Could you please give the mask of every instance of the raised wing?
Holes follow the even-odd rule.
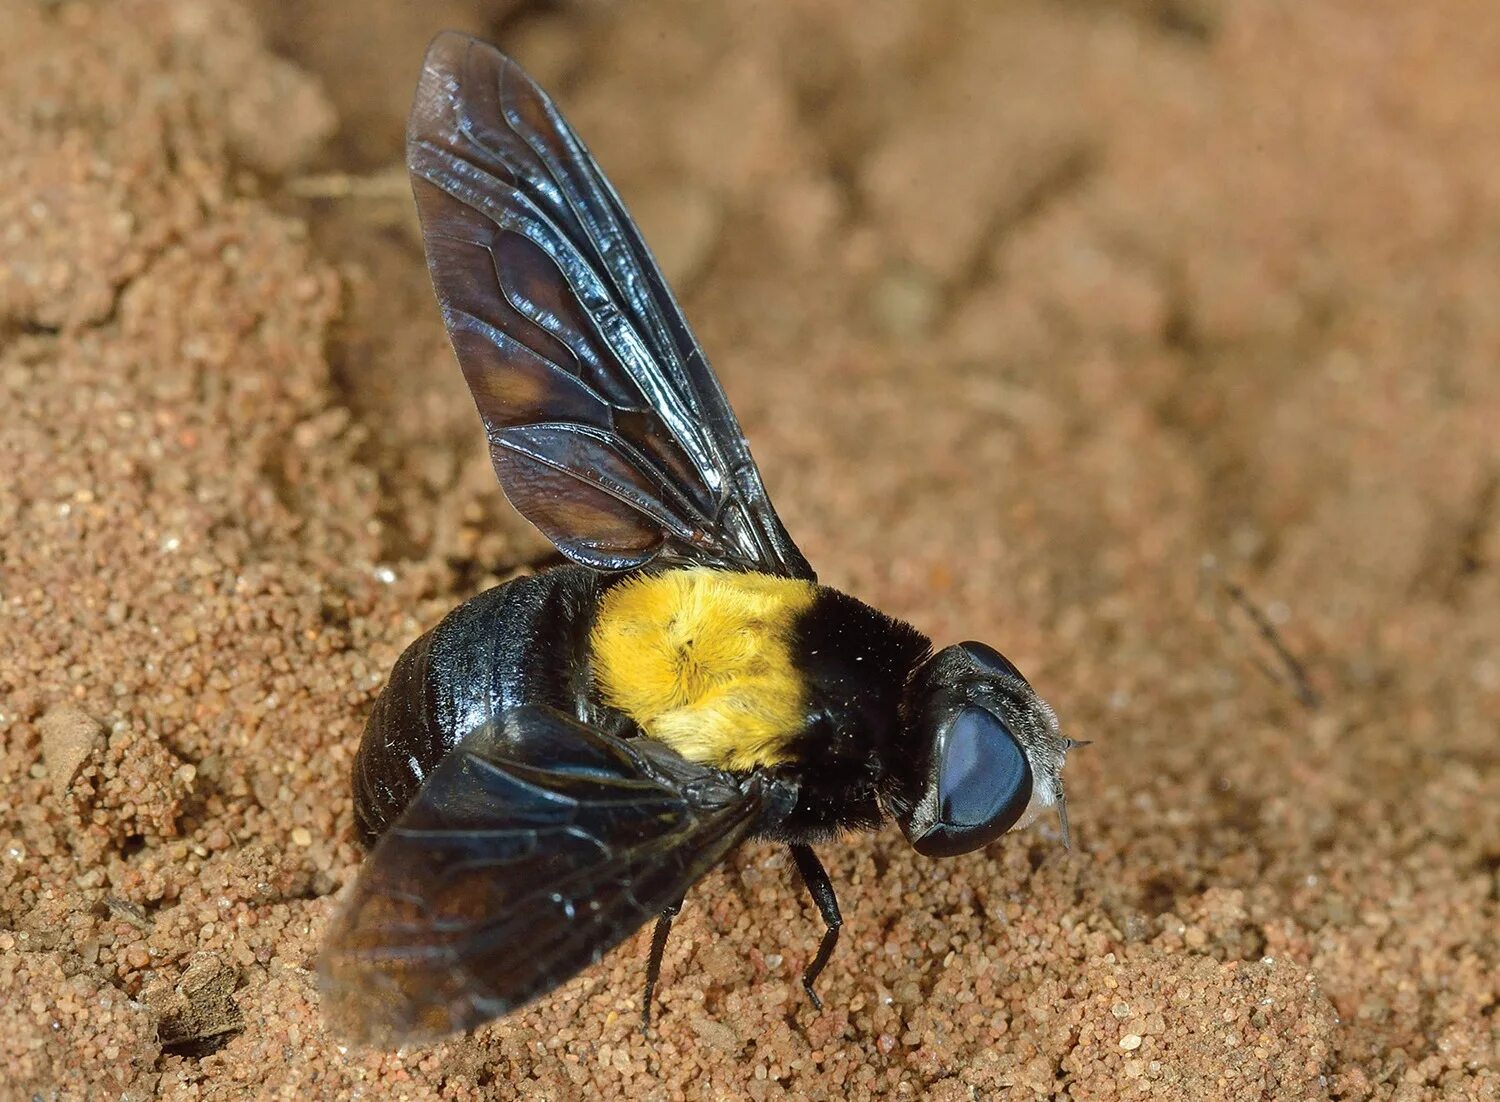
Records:
[[[408,128],[407,152],[432,278],[454,348],[486,427],[494,467],[511,502],[571,560],[604,571],[635,568],[655,559],[737,567],[811,579],[812,571],[789,537],[770,504],[737,420],[650,253],[615,192],[552,102],[513,61],[485,43],[448,31],[434,40],[427,53]]]
[[[773,824],[791,808],[796,791],[758,774],[739,778],[685,761],[657,743],[609,737],[548,708],[525,707],[473,732],[435,769],[412,804],[373,849],[327,939],[318,965],[326,1012],[337,1028],[355,1040],[389,1044],[424,1040],[477,1026],[551,990],[588,966],[681,896],[755,827]]]

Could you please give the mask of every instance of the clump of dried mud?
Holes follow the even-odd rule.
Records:
[[[0,40],[0,1069],[0,1098],[847,1098],[1474,1099],[1500,1092],[1500,570],[1500,181],[1494,111],[1500,19],[1489,0],[1315,4],[845,2],[738,5],[237,5],[228,0],[10,4]],[[401,119],[424,41],[443,24],[495,37],[555,90],[642,220],[741,413],[783,517],[824,577],[946,640],[984,637],[1006,649],[1091,747],[1069,763],[1074,851],[1042,829],[946,864],[917,860],[891,831],[826,851],[848,921],[816,1014],[797,984],[819,930],[779,851],[750,846],[692,896],[670,944],[656,1035],[636,1028],[643,945],[635,942],[533,1009],[462,1040],[398,1054],[348,1050],[323,1032],[309,966],[340,887],[356,870],[346,771],[368,705],[401,647],[466,595],[546,553],[493,487],[468,399],[445,350],[397,172]],[[1308,672],[1302,688],[1230,589],[1239,585]]]

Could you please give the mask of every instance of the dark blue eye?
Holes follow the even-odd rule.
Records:
[[[977,849],[1007,831],[1021,816],[1030,802],[1033,780],[1027,756],[1005,725],[989,711],[972,705],[959,712],[936,743],[937,760],[935,774],[937,790],[936,818],[912,844],[920,853],[931,856],[948,856]]]

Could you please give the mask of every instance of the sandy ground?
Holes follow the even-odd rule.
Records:
[[[660,2],[545,4],[8,0],[0,17],[0,1080],[9,1099],[1114,1099],[1494,1099],[1500,1090],[1500,126],[1500,11],[1491,0],[1177,0]],[[448,24],[497,38],[555,91],[639,215],[736,403],[784,519],[826,580],[916,622],[939,639],[987,638],[1013,656],[1089,748],[1069,763],[1074,850],[1043,828],[947,863],[918,860],[892,829],[825,852],[849,922],[814,1013],[796,982],[820,930],[780,851],[752,845],[692,895],[668,950],[657,1035],[635,1028],[645,942],[638,939],[540,1005],[464,1040],[397,1054],[347,1049],[324,1033],[308,969],[340,888],[358,867],[346,773],[368,706],[399,650],[457,601],[545,553],[499,497],[432,305],[398,162],[401,123],[425,39]],[[1258,609],[1307,673],[1301,687],[1245,608]]]

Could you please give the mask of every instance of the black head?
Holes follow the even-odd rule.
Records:
[[[1066,819],[1061,776],[1064,758],[1071,741],[1059,735],[1055,716],[1011,662],[983,643],[968,642],[942,649],[915,672],[906,694],[903,754],[891,765],[883,801],[916,850],[927,856],[950,856],[978,849],[1014,827],[1028,823],[1045,807],[1057,805],[1066,843]]]

